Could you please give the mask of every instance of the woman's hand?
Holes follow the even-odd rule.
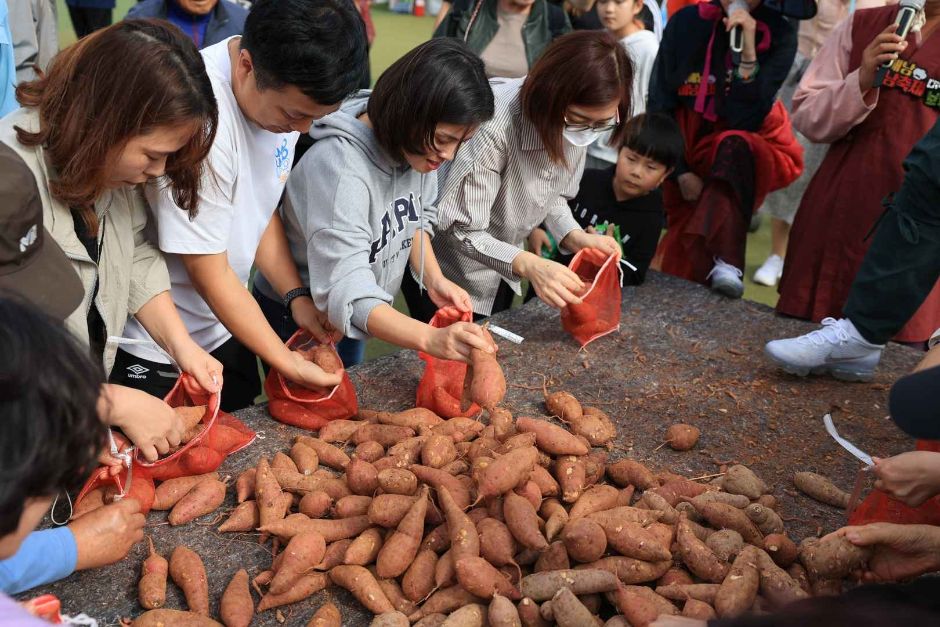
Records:
[[[301,296],[294,299],[291,303],[290,309],[293,320],[299,327],[306,330],[321,344],[339,341],[343,336],[342,331],[335,329],[329,320],[327,315],[318,309],[311,298],[305,296]]]
[[[677,177],[677,181],[682,198],[687,202],[696,202],[701,195],[704,184],[701,178],[697,175],[691,172],[687,172]]]
[[[560,309],[569,304],[579,304],[582,300],[576,293],[584,289],[585,285],[578,275],[565,266],[556,262],[538,257],[528,252],[520,252],[513,261],[513,270],[517,275],[527,278],[535,290],[538,297],[550,306]]]
[[[561,245],[565,248],[574,252],[580,251],[585,248],[595,248],[601,250],[606,256],[613,255],[619,260],[621,256],[621,252],[616,240],[612,236],[584,231],[579,229],[570,232],[562,241]]]
[[[424,352],[439,358],[469,363],[472,349],[478,349],[488,353],[496,352],[496,346],[485,334],[479,325],[467,322],[458,322],[443,328],[428,327],[430,332]]]
[[[74,536],[77,554],[76,563],[76,570],[82,570],[104,566],[118,561],[125,557],[133,545],[143,539],[143,528],[147,520],[140,510],[140,504],[135,499],[127,498],[94,510],[72,521],[68,526]]]
[[[277,368],[282,375],[294,383],[313,389],[331,389],[342,381],[343,369],[333,374],[328,373],[313,362],[309,361],[298,351],[289,351],[288,364],[282,368]]]
[[[868,562],[868,570],[863,573],[863,579],[870,582],[881,581],[898,581],[908,579],[940,569],[940,528],[930,525],[879,523],[873,523],[868,525],[845,527],[833,533],[842,536],[855,545],[872,547],[873,553]]]
[[[735,8],[728,17],[724,18],[723,22],[726,28],[726,32],[730,32],[734,28],[740,26],[742,30],[743,40],[743,46],[741,54],[741,60],[747,62],[756,61],[756,21],[747,9],[743,8]]]
[[[551,251],[552,247],[551,242],[545,230],[537,227],[532,231],[528,237],[528,247],[530,252],[535,255],[541,257],[543,248]]]
[[[99,415],[106,424],[119,427],[145,458],[151,462],[156,461],[160,455],[168,453],[171,447],[179,445],[184,430],[181,418],[163,401],[142,391],[123,386],[106,384],[99,400]]]
[[[443,308],[451,306],[456,308],[459,312],[472,312],[472,306],[470,297],[467,291],[461,287],[440,274],[439,276],[426,281],[425,286],[432,301],[439,308]]]
[[[213,393],[221,391],[223,382],[223,365],[187,336],[185,340],[180,347],[174,349],[172,355],[182,370],[182,371],[190,375],[197,385],[197,389],[188,389],[189,392],[202,393],[206,392]]]
[[[884,459],[874,458],[874,472],[878,478],[874,486],[884,491],[891,496],[911,507],[916,507],[940,493],[940,453],[927,451],[912,451]]]
[[[859,82],[861,93],[864,94],[874,87],[875,77],[879,67],[885,63],[894,60],[908,45],[896,33],[897,25],[893,23],[884,28],[863,51],[859,71]]]

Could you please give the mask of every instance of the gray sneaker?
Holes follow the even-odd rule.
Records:
[[[715,265],[706,277],[706,280],[710,280],[710,286],[712,290],[730,298],[735,299],[741,298],[744,292],[743,273],[740,269],[715,257]]]
[[[800,376],[806,376],[810,374],[830,374],[837,379],[845,381],[871,381],[885,345],[875,345],[864,340],[850,320],[827,318],[822,321],[822,328],[800,337],[771,341],[766,344],[765,353],[774,363],[788,373]]]

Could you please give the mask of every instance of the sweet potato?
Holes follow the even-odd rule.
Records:
[[[507,598],[499,594],[495,594],[492,599],[488,608],[487,616],[489,627],[521,627],[521,619],[515,605]]]
[[[425,616],[412,625],[415,627],[441,627],[446,619],[448,618],[447,615],[440,613],[433,613]],[[418,613],[420,613],[419,609]]]
[[[575,396],[565,391],[561,391],[550,394],[547,393],[547,389],[543,388],[543,392],[546,408],[549,414],[557,417],[565,421],[569,421],[575,418],[580,418],[583,414],[583,408]]]
[[[651,470],[641,463],[635,460],[629,459],[623,459],[607,467],[607,474],[614,483],[621,487],[632,485],[639,490],[646,490],[657,487],[661,484]]]
[[[370,521],[376,525],[391,529],[396,528],[415,501],[415,497],[397,494],[380,494],[373,498],[369,506],[367,513]]]
[[[415,436],[415,430],[410,428],[395,425],[375,424],[369,424],[367,423],[359,427],[353,434],[351,438],[352,443],[357,444],[368,441],[375,441],[387,448],[402,440]]]
[[[101,486],[90,491],[80,500],[75,505],[71,519],[74,520],[85,514],[95,510],[105,505],[105,490]]]
[[[778,514],[773,510],[757,503],[753,503],[745,508],[745,513],[758,527],[763,534],[783,533],[784,529],[784,525],[782,520]]]
[[[721,480],[721,486],[724,491],[729,493],[743,495],[751,499],[756,499],[768,491],[766,484],[752,471],[744,465],[734,465],[730,466]]]
[[[360,427],[370,423],[360,420],[343,420],[331,420],[319,430],[318,436],[321,441],[328,442],[345,443],[349,441],[353,435]],[[323,457],[319,450],[317,450],[318,454]]]
[[[545,601],[553,597],[557,591],[563,588],[569,588],[574,594],[579,595],[613,591],[619,586],[619,580],[611,573],[604,570],[578,569],[580,570],[564,570],[548,571],[532,574],[523,578],[520,584],[521,594],[537,602]]]
[[[575,456],[568,456],[557,459],[555,463],[555,476],[559,484],[563,502],[572,503],[576,502],[581,495],[586,485],[586,469],[584,464],[581,459]]]
[[[442,490],[446,490],[450,495],[457,507],[462,510],[467,508],[471,503],[470,493],[466,486],[456,477],[441,470],[414,464],[409,469],[417,477],[419,481],[426,483],[435,489],[439,496]]]
[[[848,541],[844,536],[831,534],[821,539],[809,538],[802,542],[799,549],[799,559],[806,568],[811,580],[832,580],[836,579],[841,580],[854,570],[860,567],[870,557],[872,550],[868,547],[859,547]]]
[[[155,551],[152,539],[148,537],[150,555],[142,563],[142,574],[138,586],[138,598],[141,606],[147,609],[156,609],[162,607],[165,602],[166,594],[166,582],[169,568],[167,560]]]
[[[615,426],[607,414],[598,408],[584,406],[582,416],[578,418],[572,418],[568,419],[572,433],[586,438],[591,446],[607,446],[616,436],[617,432]]]
[[[441,625],[441,627],[484,627],[486,614],[486,608],[480,604],[472,603],[461,607],[450,614]]]
[[[217,480],[219,476],[217,472],[212,472],[199,475],[174,478],[163,482],[156,488],[154,500],[151,509],[156,510],[169,510],[193,488],[197,484],[204,480],[211,479]]]
[[[456,417],[448,420],[437,426],[432,428],[431,433],[451,437],[455,442],[468,441],[473,439],[478,436],[485,426],[480,422],[474,419],[465,417]]]
[[[674,615],[679,614],[674,605],[649,588],[631,585],[626,585],[618,589],[613,595],[616,607],[633,627],[646,627],[658,618],[661,614]]]
[[[492,518],[485,518],[475,525],[479,534],[480,552],[481,556],[495,566],[515,565],[514,556],[516,548],[516,543],[511,533],[504,523]]]
[[[271,469],[278,469],[289,470],[293,472],[299,472],[295,462],[288,456],[282,452],[277,452],[271,460]]]
[[[461,459],[457,459],[441,467],[442,470],[454,476],[464,475],[470,473],[470,465],[465,461]]]
[[[661,516],[660,520],[668,524],[674,524],[679,519],[679,512],[662,496],[652,490],[646,490],[638,503],[638,507],[645,507],[651,510],[660,512]]]
[[[518,431],[535,433],[537,448],[551,455],[588,455],[589,447],[574,435],[562,427],[553,424],[547,421],[534,418],[521,417],[516,420],[516,427]]]
[[[744,547],[744,541],[740,533],[732,529],[724,529],[711,534],[704,542],[707,547],[712,550],[719,559],[723,561],[731,561],[739,554]]]
[[[540,613],[538,604],[532,598],[523,598],[516,607],[519,614],[523,627],[549,627],[550,623],[543,618]]]
[[[558,483],[545,468],[535,463],[528,478],[537,485],[543,497],[550,497],[559,495],[560,488]]]
[[[329,512],[333,502],[332,498],[326,492],[318,490],[305,494],[301,499],[298,505],[298,511],[310,518],[322,518]],[[342,499],[363,498],[369,497],[359,497],[349,496]],[[340,516],[344,518],[349,516]]]
[[[321,534],[326,542],[333,542],[337,540],[355,537],[371,525],[367,516],[358,516],[342,519],[331,520],[319,519],[310,519],[300,514],[294,514],[282,520],[278,520],[269,525],[262,525],[258,530],[266,533],[270,533],[279,537],[289,539],[301,532],[315,531]]]
[[[669,549],[669,542],[662,542],[653,531],[637,523],[629,522],[621,522],[616,524],[607,524],[602,527],[607,545],[622,555],[643,561],[656,562],[672,559]],[[579,560],[583,562],[592,561],[601,558],[599,556],[593,560]]]
[[[180,418],[183,424],[183,431],[186,431],[201,422],[206,413],[207,405],[201,405],[197,406],[177,406],[172,409]]]
[[[494,460],[481,470],[478,483],[478,494],[485,498],[497,496],[507,492],[527,479],[536,465],[538,454],[536,447],[531,446],[512,450]]]
[[[258,613],[277,607],[298,602],[327,587],[331,579],[324,573],[317,572],[303,575],[285,592],[277,595],[270,593],[264,595],[257,606]]]
[[[457,452],[452,438],[444,435],[430,435],[424,442],[421,449],[421,461],[423,465],[434,468],[440,468],[453,461],[457,458]]]
[[[607,549],[608,539],[604,529],[598,523],[585,518],[573,519],[566,525],[561,537],[568,555],[575,560],[583,563],[596,561],[601,558]]]
[[[503,371],[498,362],[495,353],[489,353],[475,348],[470,351],[470,367],[472,371],[469,394],[471,400],[487,410],[495,408],[504,398],[506,391],[506,383]],[[484,329],[485,336],[492,342],[489,332]]]
[[[339,610],[333,602],[327,602],[316,611],[305,627],[342,627],[342,619]]]
[[[349,456],[339,448],[332,445],[321,439],[300,435],[295,438],[295,442],[303,444],[316,452],[318,457],[319,463],[338,470],[343,470],[349,461]]]
[[[222,504],[225,498],[226,484],[216,479],[204,479],[193,486],[173,507],[168,517],[169,522],[171,526],[177,526],[191,521],[201,516],[214,511]]]
[[[434,550],[424,549],[419,552],[406,571],[402,579],[402,589],[405,596],[412,601],[417,603],[428,596],[435,587],[434,575],[438,557]]]
[[[716,502],[706,503],[699,511],[711,525],[719,529],[732,529],[740,533],[745,542],[759,547],[763,547],[763,534],[743,511],[732,506]]]
[[[248,627],[254,615],[254,603],[249,588],[248,572],[244,569],[239,569],[228,584],[220,600],[220,616],[227,627]]]
[[[605,529],[610,526],[615,526],[624,522],[633,522],[645,526],[660,520],[661,516],[660,512],[629,506],[619,506],[610,509],[592,513],[585,516],[589,519],[599,523]]]
[[[528,500],[510,491],[505,494],[503,501],[503,512],[506,524],[515,539],[523,546],[539,551],[548,549],[548,544],[545,538],[539,530],[539,520],[535,509]]]
[[[493,427],[496,439],[502,442],[512,436],[515,432],[515,425],[513,417],[510,411],[504,408],[496,407],[488,410],[489,418],[489,425]]]
[[[171,555],[169,566],[169,573],[175,583],[183,592],[188,608],[193,612],[205,616],[209,615],[208,583],[205,568],[201,559],[195,552],[184,546],[177,546]]]
[[[444,386],[436,386],[431,390],[432,404],[436,413],[447,419],[462,417],[472,409],[477,409],[469,406],[466,412],[463,408],[463,404],[460,399],[451,394]]]
[[[728,563],[720,560],[694,533],[688,519],[683,516],[679,520],[677,526],[677,542],[682,560],[691,572],[707,582],[716,583],[721,583],[727,575],[730,567]]]
[[[760,496],[755,502],[763,506],[776,511],[778,507],[778,503],[776,497],[770,494],[765,494]]]
[[[784,534],[778,533],[765,536],[764,543],[764,549],[777,565],[785,568],[791,565],[796,559],[798,555],[798,550],[795,544]]]
[[[335,566],[328,574],[333,583],[350,591],[356,599],[374,614],[380,614],[394,611],[393,606],[370,571],[360,566],[350,565]]]
[[[352,458],[362,460],[373,464],[380,459],[385,456],[385,450],[379,442],[369,441],[358,444],[352,454]]]
[[[695,583],[690,573],[682,567],[672,567],[661,577],[657,581],[657,586],[684,585]]]
[[[452,552],[449,548],[438,560],[435,567],[434,579],[435,583],[435,588],[441,588],[450,586],[457,583],[455,566]]]
[[[326,548],[325,540],[322,535],[316,532],[303,532],[291,538],[283,552],[273,580],[268,591],[276,596],[285,592],[304,575],[314,570],[315,566],[320,563],[324,556]]]
[[[568,588],[562,588],[552,597],[552,612],[555,623],[560,627],[581,627],[594,624],[594,618],[592,614],[578,599]]]
[[[277,516],[276,505],[282,491],[280,485],[275,477],[267,459],[263,456],[258,463],[255,478],[255,495],[258,506],[260,527],[272,524],[284,516]]]
[[[682,499],[689,502],[699,510],[708,502],[720,502],[741,509],[746,508],[751,502],[746,496],[717,491],[709,491],[692,498],[684,497]]]
[[[343,564],[346,551],[354,540],[348,538],[333,542],[327,545],[323,560],[315,566],[315,570],[320,571],[327,571],[336,566]]]
[[[613,574],[623,583],[629,585],[651,582],[660,578],[672,565],[672,560],[666,560],[659,562],[649,562],[624,556],[613,556],[602,558],[594,562],[578,566],[578,570],[583,568],[600,570],[604,570]]]
[[[167,627],[171,625],[175,627],[223,627],[222,624],[206,616],[190,612],[171,609],[155,609],[145,612],[137,617],[130,623],[131,627]]]
[[[398,412],[380,412],[378,415],[378,422],[384,424],[410,428],[416,431],[423,427],[435,427],[443,422],[442,418],[429,409],[421,407],[416,407]]]
[[[378,478],[378,472],[375,467],[370,463],[358,458],[353,458],[346,467],[346,482],[353,494],[369,496],[372,496],[379,487]]]
[[[370,627],[409,627],[410,625],[406,614],[398,611],[380,614],[374,617],[369,626]]]
[[[383,579],[379,578],[377,582],[396,611],[401,613],[406,617],[417,610],[417,605],[413,602],[405,597],[396,579]]]
[[[454,562],[465,557],[479,557],[480,553],[479,539],[476,528],[470,518],[462,510],[452,497],[450,491],[446,489],[438,489],[438,501],[446,518],[452,555]],[[517,498],[528,503],[524,498],[516,496]]]
[[[619,496],[619,492],[615,487],[607,485],[597,485],[586,489],[570,509],[569,518],[572,520],[597,512],[608,510],[616,507]]]
[[[539,572],[555,570],[566,570],[571,568],[569,556],[565,544],[561,541],[557,541],[550,544],[549,549],[541,553],[535,563],[533,572]]]
[[[450,548],[450,537],[448,529],[448,525],[445,523],[437,526],[426,534],[420,549],[427,549],[432,550],[439,554],[442,553]]]
[[[376,564],[376,572],[380,578],[391,578],[401,576],[413,561],[419,549],[423,535],[428,502],[428,486],[422,486],[417,498],[392,535],[387,539],[377,557]]]
[[[218,532],[246,532],[254,530],[259,526],[260,522],[258,510],[256,502],[252,500],[241,503],[230,513],[228,517],[218,528]]]
[[[386,469],[378,473],[378,483],[382,490],[386,493],[406,495],[410,496],[416,493],[418,485],[417,477],[409,471],[404,469]]]
[[[775,607],[779,607],[808,596],[797,581],[775,563],[766,552],[757,550],[756,555],[760,581],[760,593]]]
[[[743,548],[734,561],[728,574],[720,586],[714,601],[714,607],[719,617],[733,617],[742,614],[750,609],[754,603],[759,589],[760,577],[757,565],[757,549],[751,545]]]
[[[847,508],[850,499],[850,495],[837,487],[825,477],[815,473],[809,472],[797,472],[794,476],[793,481],[797,488],[802,492],[813,499],[823,503],[844,509]]]
[[[688,618],[692,618],[704,621],[708,621],[717,618],[717,614],[711,605],[702,601],[691,598],[685,601],[681,615]]]
[[[237,502],[242,503],[254,497],[256,468],[249,468],[240,474],[237,479],[235,485]]]
[[[680,451],[687,451],[692,449],[698,441],[701,433],[697,427],[682,423],[671,425],[667,430],[665,436],[666,441],[673,450]]]
[[[290,457],[294,464],[297,471],[305,475],[310,475],[318,469],[319,463],[319,458],[315,450],[311,448],[302,442],[295,442],[290,449]]]
[[[683,585],[673,584],[674,585],[657,586],[655,590],[657,594],[667,599],[675,601],[683,601],[691,598],[711,604],[713,603],[716,595],[720,587],[720,584],[687,584]]]
[[[545,533],[546,539],[550,542],[554,540],[563,530],[569,519],[568,512],[556,501],[554,501],[559,507],[551,509],[545,524]],[[544,504],[548,501],[543,501],[543,512],[544,510]]]
[[[514,600],[520,598],[519,591],[503,576],[501,572],[484,559],[480,557],[464,557],[455,561],[455,569],[458,582],[468,592],[482,598],[491,598],[495,592]]]

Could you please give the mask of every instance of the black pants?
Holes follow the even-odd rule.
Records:
[[[406,270],[401,286],[401,291],[405,298],[411,317],[426,323],[430,321],[438,308],[429,297],[426,291],[420,291],[417,281],[412,276],[411,272]],[[493,306],[491,315],[510,309],[516,293],[506,282],[501,280]],[[488,317],[481,314],[474,313],[473,318],[475,322]]]
[[[70,16],[77,38],[81,38],[95,31],[111,25],[112,21],[112,9],[86,8],[80,7],[68,6]]]
[[[224,369],[221,399],[221,409],[229,413],[251,406],[256,398],[262,391],[256,356],[233,337],[209,354],[222,363]],[[172,366],[135,357],[125,351],[118,349],[109,382],[141,390],[160,398],[165,397],[177,382],[177,374]]]

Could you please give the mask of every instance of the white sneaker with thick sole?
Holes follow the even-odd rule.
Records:
[[[864,340],[850,320],[827,318],[822,321],[822,328],[800,337],[771,341],[766,344],[765,353],[772,361],[786,372],[799,376],[806,376],[810,374],[830,374],[837,379],[845,381],[859,381],[866,382],[871,380],[885,345],[875,345]]]
[[[776,286],[782,275],[784,260],[779,256],[774,254],[770,256],[754,274],[753,281],[758,284],[770,287]]]
[[[744,292],[743,273],[740,269],[715,257],[715,265],[706,277],[706,281],[710,279],[710,286],[712,290],[733,299],[741,298]]]

